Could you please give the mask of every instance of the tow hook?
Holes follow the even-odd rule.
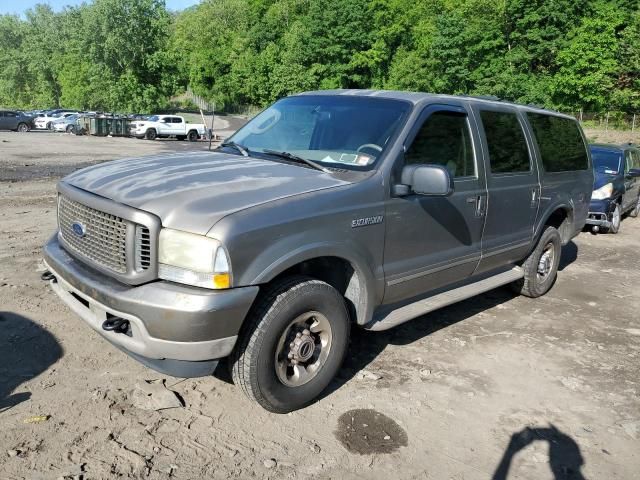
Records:
[[[55,275],[51,272],[48,270],[47,270],[41,274],[41,280],[46,281],[53,281],[54,283],[57,281]]]
[[[112,317],[103,322],[102,329],[106,331],[112,331],[116,333],[120,333],[129,335],[130,329],[130,325],[129,321],[118,317]]]

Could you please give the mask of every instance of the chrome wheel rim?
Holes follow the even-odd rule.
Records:
[[[620,225],[621,219],[619,206],[617,204],[616,207],[613,213],[612,218],[612,224],[613,228],[617,230]]]
[[[332,333],[330,321],[321,313],[314,311],[310,311],[295,318],[284,330],[277,344],[275,355],[275,368],[278,379],[285,385],[292,387],[296,387],[306,384],[316,376],[325,364],[330,352],[332,344]]]
[[[537,275],[538,279],[542,282],[546,280],[549,276],[553,268],[554,263],[555,259],[555,249],[554,244],[550,242],[544,248],[541,256],[539,260],[537,271]]]

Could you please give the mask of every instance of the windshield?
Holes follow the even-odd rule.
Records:
[[[147,118],[148,121],[153,122],[157,122],[159,120],[159,116],[153,115],[155,116],[151,116]]]
[[[253,119],[228,140],[241,145],[251,151],[261,153],[270,150],[289,153],[331,167],[344,167],[356,169],[367,169],[373,165],[388,145],[391,139],[400,128],[411,107],[409,103],[397,100],[367,97],[347,96],[313,96],[289,97],[277,102]]]
[[[621,152],[602,150],[591,149],[594,169],[600,172],[608,174],[618,174],[621,168],[622,154]]]

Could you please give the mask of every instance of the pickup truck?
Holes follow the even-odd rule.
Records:
[[[352,325],[373,331],[386,330],[450,304],[507,284],[529,298],[544,295],[555,282],[562,248],[585,227],[594,178],[584,134],[574,118],[543,109],[478,98],[387,91],[341,90],[304,93],[281,99],[246,124],[214,152],[193,152],[114,161],[76,171],[58,182],[58,230],[44,247],[45,279],[74,312],[111,343],[152,369],[179,377],[208,376],[225,356],[234,381],[248,397],[271,412],[288,412],[311,404],[331,382],[347,353]]]
[[[203,124],[193,124],[187,123],[183,117],[172,115],[154,115],[145,120],[140,120],[131,122],[130,131],[131,135],[140,139],[145,138],[149,140],[154,140],[157,138],[163,138],[174,137],[179,140],[197,141],[200,137],[206,133],[206,126]]]

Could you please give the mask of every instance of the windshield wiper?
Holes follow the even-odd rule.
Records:
[[[328,169],[311,160],[298,156],[289,152],[283,151],[282,152],[274,150],[267,149],[263,149],[263,153],[264,153],[276,156],[299,163],[304,163],[312,167],[325,173],[333,173]]]
[[[222,147],[229,147],[234,148],[238,151],[245,157],[249,157],[250,156],[249,151],[247,148],[235,142],[226,142],[228,143],[223,143],[219,146]]]

